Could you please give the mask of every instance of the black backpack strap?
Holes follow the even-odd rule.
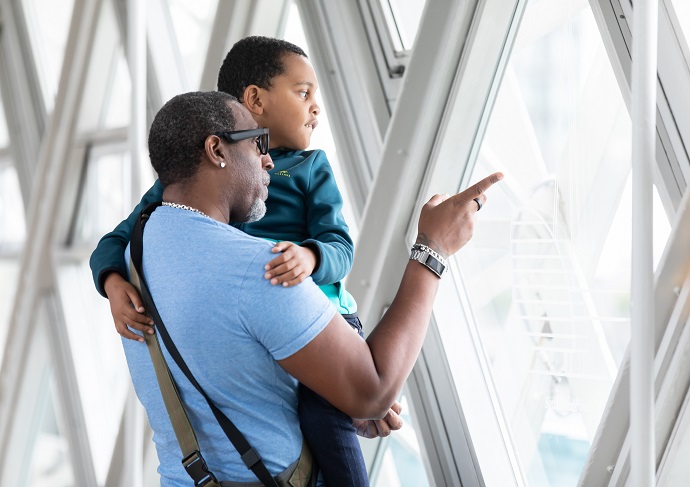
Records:
[[[245,464],[266,487],[278,487],[277,483],[265,466],[258,453],[249,443],[244,436],[213,402],[196,380],[173,342],[159,314],[148,289],[142,270],[143,236],[144,227],[151,213],[163,203],[155,202],[147,206],[142,212],[136,222],[132,231],[130,245],[130,251],[132,263],[138,274],[141,287],[141,294],[147,309],[155,323],[156,328],[167,349],[180,369],[194,386],[204,397],[221,427],[226,435],[240,455]],[[201,471],[199,475],[210,474],[198,450],[191,453],[198,454],[199,462],[196,457],[189,459],[190,453],[182,451],[186,460],[190,460],[190,467],[185,464],[185,468],[191,477],[190,468],[196,471],[201,467]],[[197,484],[195,478],[195,485],[207,485],[203,483]]]

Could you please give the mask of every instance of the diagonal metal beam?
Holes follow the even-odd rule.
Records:
[[[456,0],[448,2],[428,2],[399,101],[390,123],[384,145],[381,163],[373,183],[364,212],[354,266],[348,280],[348,289],[356,297],[364,324],[377,322],[385,306],[391,302],[402,274],[402,264],[409,256],[406,240],[407,227],[416,209],[416,196],[419,192],[447,103],[451,93],[452,82],[470,31],[478,1],[466,2]],[[434,73],[435,85],[433,90],[429,90],[429,73]]]
[[[10,0],[0,0],[0,12],[2,16],[2,29],[0,39],[0,95],[3,101],[11,144],[10,147],[14,158],[25,208],[29,205],[31,189],[35,172],[39,146],[36,142],[43,133],[46,116],[44,104],[32,49],[25,22],[23,8],[21,2]]]
[[[214,20],[199,89],[208,91],[217,90],[218,71],[228,51],[234,43],[243,38],[251,35],[280,36],[288,11],[292,2],[288,0],[229,0],[219,2]]]
[[[16,406],[21,383],[26,379],[23,372],[25,362],[31,359],[26,353],[29,339],[36,320],[36,308],[40,296],[56,287],[50,256],[52,250],[55,213],[64,179],[70,145],[75,138],[76,124],[92,46],[102,2],[94,0],[75,0],[72,20],[54,113],[41,144],[37,170],[29,205],[26,243],[21,261],[20,277],[10,322],[5,354],[0,371],[0,444],[6,445],[13,425],[12,419]],[[82,438],[78,445],[72,444],[76,456],[73,463],[75,479],[79,485],[97,485],[88,447],[88,438]],[[74,421],[84,421],[81,416]],[[0,469],[4,466],[4,462],[0,462]]]

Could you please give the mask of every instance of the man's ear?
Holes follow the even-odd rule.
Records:
[[[215,135],[211,135],[205,140],[204,147],[206,156],[211,163],[219,168],[223,168],[227,162],[227,155],[219,137]]]
[[[262,100],[261,95],[261,88],[256,85],[250,85],[245,88],[243,95],[243,105],[253,114],[259,115],[263,114],[264,109]]]

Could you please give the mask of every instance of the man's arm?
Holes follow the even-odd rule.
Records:
[[[383,318],[364,342],[354,334],[341,316],[336,314],[325,328],[302,349],[279,362],[285,370],[347,414],[357,418],[382,418],[397,397],[419,354],[425,337],[439,280],[435,274],[416,261],[409,261],[396,296]],[[449,198],[436,195],[423,207],[418,226],[418,242],[423,242],[446,258],[456,252],[471,238],[474,218],[478,206],[472,199],[476,197],[485,200],[484,192],[503,176],[498,173],[483,180],[459,194]]]

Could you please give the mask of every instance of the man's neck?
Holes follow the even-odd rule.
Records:
[[[229,221],[229,215],[222,211],[223,206],[220,202],[218,198],[214,198],[212,194],[209,194],[207,186],[205,192],[194,188],[194,184],[171,184],[164,189],[162,201],[184,206],[204,214],[216,220],[227,224]]]

